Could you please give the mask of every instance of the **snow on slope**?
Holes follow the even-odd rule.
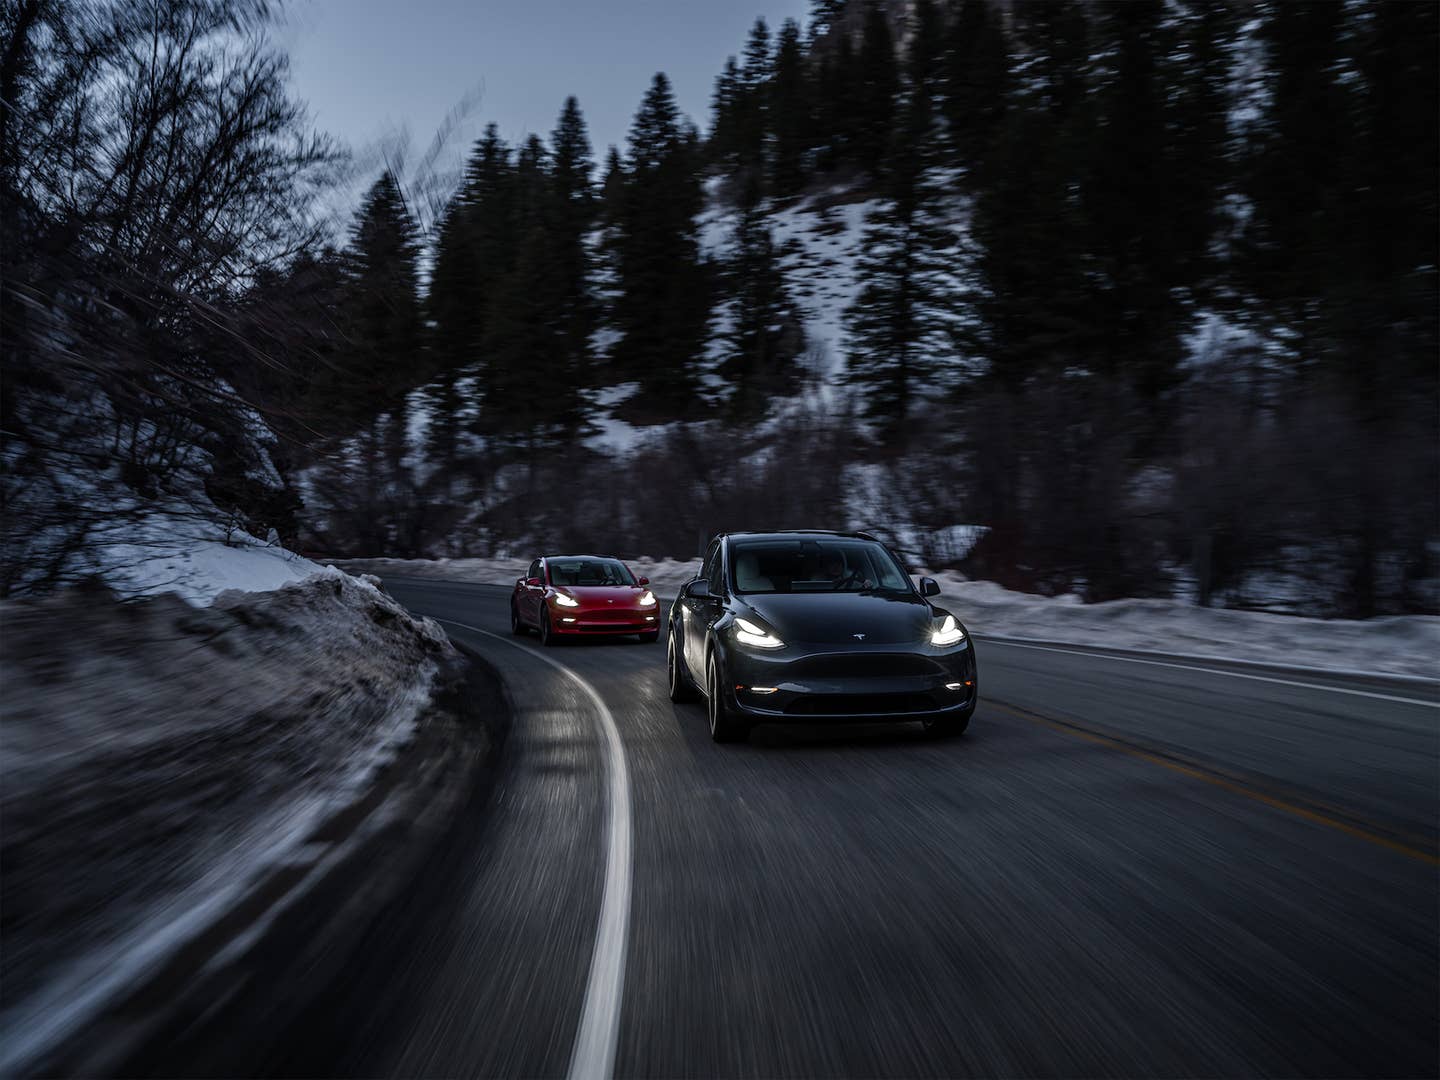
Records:
[[[134,524],[125,539],[106,545],[94,561],[97,574],[121,596],[138,597],[173,591],[195,605],[209,604],[226,590],[261,592],[274,590],[322,571],[320,566],[281,547],[277,539],[267,543],[240,529],[229,529],[210,521],[157,515]]]
[[[6,991],[0,1013],[0,1073],[10,1075],[82,1024],[126,985],[161,968],[165,960],[278,867],[307,857],[304,846],[318,824],[369,792],[378,773],[431,722],[433,700],[458,661],[442,630],[432,621],[415,617],[373,586],[328,568],[323,574],[266,594],[227,592],[209,607],[195,608],[170,594],[124,604],[101,592],[71,589],[40,600],[0,602],[8,645],[0,654],[0,755],[6,766],[0,793],[0,855],[5,867],[6,937],[0,968]]]
[[[767,219],[789,289],[804,313],[807,345],[821,360],[818,373],[830,381],[839,375],[844,359],[843,316],[861,287],[856,268],[861,254],[860,239],[868,217],[877,205],[877,200],[855,200],[843,186],[810,194],[788,207],[770,212]],[[731,245],[739,210],[718,204],[712,190],[712,202],[699,219],[701,251],[710,259],[723,259]]]
[[[225,590],[268,591],[316,573],[320,567],[285,550],[273,535],[265,542],[243,529],[240,518],[217,507],[206,491],[215,466],[212,452],[201,446],[199,429],[159,432],[154,422],[122,423],[106,396],[97,391],[81,404],[50,401],[42,394],[21,399],[17,406],[31,428],[65,444],[65,451],[34,474],[24,466],[25,444],[19,440],[5,448],[9,481],[6,486],[7,516],[0,530],[6,548],[8,585],[17,597],[97,578],[126,599],[173,590],[192,603],[208,603]],[[285,486],[271,456],[277,440],[260,415],[248,410],[240,417],[246,432],[231,452],[244,452],[244,479],[274,493]],[[52,413],[73,414],[87,416],[85,426],[49,432]],[[216,392],[234,397],[233,389],[221,381]],[[171,446],[173,461],[156,448]]]
[[[855,200],[843,186],[812,193],[787,208],[772,211],[766,219],[792,296],[803,312],[807,349],[806,360],[821,383],[808,394],[827,401],[844,368],[843,320],[845,311],[861,287],[857,272],[861,233],[877,200]],[[667,424],[637,427],[612,415],[615,409],[638,389],[638,384],[626,383],[591,393],[588,403],[597,432],[585,441],[588,448],[612,456],[629,454],[649,441],[662,439],[673,425]],[[697,219],[700,249],[704,257],[717,262],[728,258],[739,214],[737,208],[720,203],[718,182],[707,183],[708,206]],[[728,316],[722,305],[716,310],[699,384],[710,392],[722,388],[710,370],[720,359],[719,351]],[[596,335],[595,344],[603,350],[613,344],[613,331],[607,330]],[[806,404],[798,399],[781,403],[781,411]]]
[[[868,217],[876,205],[875,199],[816,209],[810,200],[775,214],[771,219],[777,248],[785,253],[782,261],[788,285],[806,313],[805,327],[808,347],[818,353],[822,361],[820,372],[830,380],[842,371],[845,353],[843,325],[844,313],[862,286],[856,267],[861,254],[860,237]]]

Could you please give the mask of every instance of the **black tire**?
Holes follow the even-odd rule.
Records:
[[[540,644],[545,647],[552,647],[557,643],[552,630],[550,618],[548,610],[542,607],[539,622],[539,634]]]
[[[707,660],[707,715],[713,742],[721,743],[744,740],[749,736],[749,725],[735,717],[726,701],[719,675],[719,665],[713,650]]]
[[[658,629],[653,631],[643,632],[637,635],[641,643],[657,643],[659,636]]]
[[[522,636],[526,633],[526,629],[521,622],[519,616],[518,609],[513,600],[510,605],[510,611],[511,633],[515,636]]]
[[[677,637],[672,630],[668,640],[667,653],[667,670],[668,696],[672,702],[680,703],[692,701],[697,697],[697,691],[677,652]]]
[[[963,735],[967,729],[973,714],[973,707],[963,713],[957,715],[924,720],[923,724],[926,735],[935,739],[944,739]]]

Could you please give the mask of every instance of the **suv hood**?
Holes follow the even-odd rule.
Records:
[[[934,619],[932,608],[926,600],[913,593],[889,593],[817,592],[813,593],[762,594],[740,597],[747,606],[787,642],[799,643],[864,645],[889,644],[914,645],[925,641]]]

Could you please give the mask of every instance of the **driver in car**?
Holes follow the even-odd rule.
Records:
[[[839,589],[855,585],[862,589],[872,588],[872,583],[857,572],[848,569],[844,557],[838,552],[832,551],[825,554],[823,562],[824,575],[831,581],[833,588]]]

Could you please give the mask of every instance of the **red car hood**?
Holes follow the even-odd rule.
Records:
[[[578,601],[582,608],[633,608],[638,606],[639,598],[649,589],[641,586],[559,586],[556,591],[568,594]]]

